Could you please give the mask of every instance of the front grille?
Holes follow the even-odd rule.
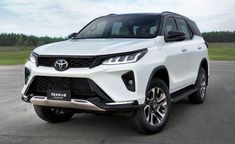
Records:
[[[50,90],[70,90],[71,92],[71,98],[78,99],[83,99],[96,98],[98,97],[106,101],[112,101],[94,82],[86,78],[78,78],[58,77],[54,77],[40,76],[36,76],[33,80],[26,93],[27,96],[34,96],[32,95],[41,96],[47,96],[47,91]]]
[[[71,57],[52,57],[38,56],[37,61],[38,59],[38,66],[54,67],[55,61],[59,59],[66,59],[69,63],[69,67],[74,68],[80,68],[91,67],[95,59],[94,57],[83,57],[85,58],[79,57],[80,58],[73,57],[75,58]]]

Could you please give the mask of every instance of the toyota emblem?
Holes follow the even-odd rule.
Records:
[[[68,69],[69,68],[69,64],[67,60],[63,59],[59,59],[58,61],[57,59],[54,65],[55,69],[59,71],[63,71]]]

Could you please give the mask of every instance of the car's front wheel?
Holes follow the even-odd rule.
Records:
[[[55,123],[67,121],[73,117],[74,113],[68,110],[57,108],[53,108],[44,106],[40,106],[34,105],[34,109],[37,115],[42,119],[46,121],[51,123]]]
[[[168,120],[171,106],[170,97],[169,91],[167,86],[163,80],[159,79],[156,79],[151,82],[149,89],[147,91],[146,97],[145,104],[135,112],[133,119],[133,123],[136,128],[141,132],[147,134],[151,134],[156,133],[162,130],[165,126]]]

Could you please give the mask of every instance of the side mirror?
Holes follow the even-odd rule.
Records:
[[[68,36],[69,39],[73,38],[77,33],[73,32],[75,33],[73,33],[69,35]]]
[[[167,42],[178,41],[182,41],[186,39],[185,33],[177,31],[169,31],[165,36],[165,41]]]

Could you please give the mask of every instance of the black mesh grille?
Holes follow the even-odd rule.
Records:
[[[47,94],[47,90],[70,90],[72,98],[86,99],[97,96],[97,94],[91,90],[90,86],[89,85],[88,79],[84,78],[73,78],[55,77],[46,77],[38,76],[36,77],[35,77],[29,88],[27,92],[27,95],[34,94],[32,95],[46,96]]]
[[[79,58],[63,57],[48,57],[38,56],[38,66],[54,67],[54,64],[56,60],[61,59],[66,59],[69,63],[69,67],[76,68],[78,68],[91,67],[91,66],[95,59],[94,57],[84,58]]]

